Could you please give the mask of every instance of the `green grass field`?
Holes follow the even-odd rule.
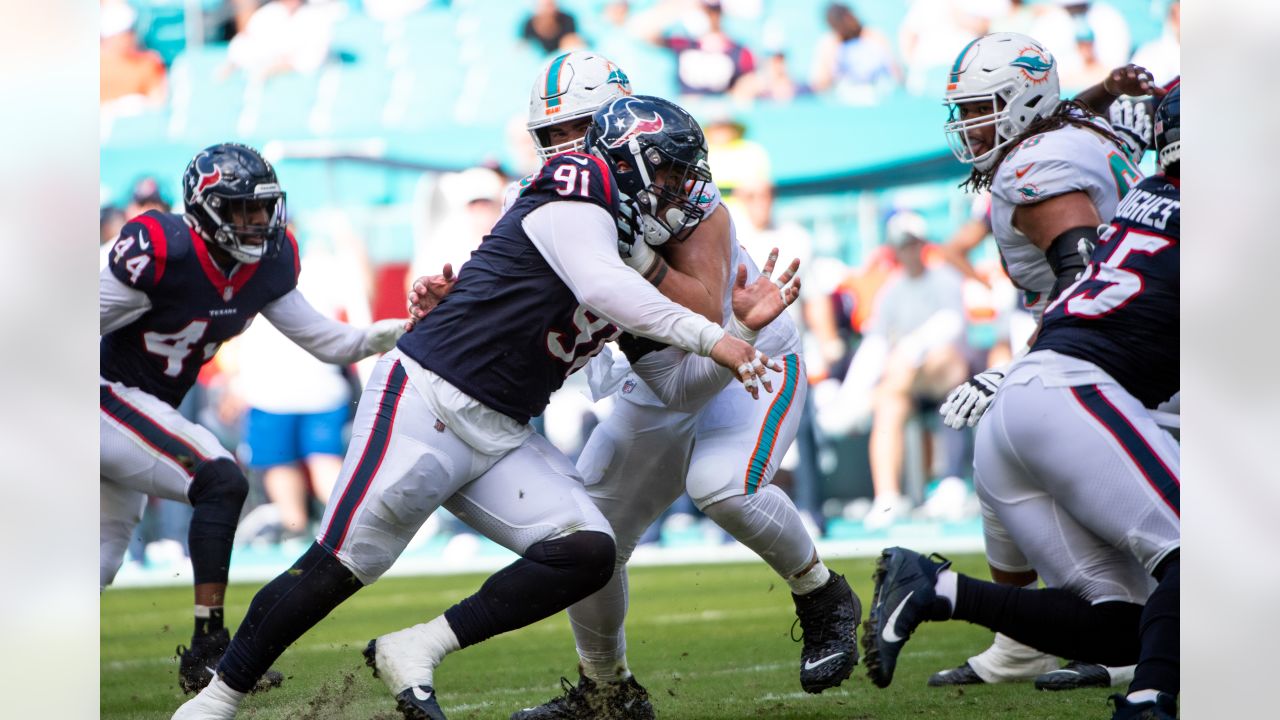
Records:
[[[958,664],[990,641],[989,631],[966,623],[926,624],[915,635],[899,660],[894,685],[883,691],[872,686],[861,665],[844,685],[816,696],[802,692],[798,680],[798,645],[788,638],[794,609],[786,588],[763,563],[633,569],[631,576],[632,601],[628,625],[630,666],[650,693],[660,718],[673,719],[805,718],[880,719],[907,718],[1107,718],[1106,689],[1060,693],[1037,692],[1029,683],[959,689],[931,689],[924,685],[931,672]],[[288,679],[283,687],[250,698],[242,707],[241,718],[399,720],[390,693],[364,666],[360,651],[371,637],[429,619],[479,586],[481,575],[387,579],[359,593],[286,652],[275,665]],[[108,589],[101,602],[101,717],[116,720],[167,719],[184,699],[177,687],[173,647],[190,639],[190,588],[151,589]],[[558,693],[561,674],[576,682],[576,657],[566,618],[562,615],[450,656],[435,674],[442,705],[451,719],[506,718],[512,710],[539,703]],[[870,602],[873,560],[834,560],[832,568],[847,575],[866,606]],[[228,621],[238,620],[257,586],[240,584],[229,591]],[[953,557],[959,571],[985,576],[982,556]]]

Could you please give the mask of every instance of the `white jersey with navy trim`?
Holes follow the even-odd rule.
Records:
[[[1018,206],[1034,204],[1053,197],[1076,191],[1086,192],[1103,220],[1112,217],[1120,199],[1143,177],[1121,149],[1101,134],[1071,124],[1061,128],[1030,137],[1019,144],[1005,157],[996,171],[992,184],[991,224],[1002,262],[1013,283],[1025,293],[1024,305],[1038,317],[1043,313],[1056,278],[1042,251],[1013,226],[1013,215]],[[1106,127],[1105,120],[1094,118],[1100,127]]]

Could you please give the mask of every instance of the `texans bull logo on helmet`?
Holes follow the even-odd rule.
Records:
[[[633,138],[643,134],[654,134],[662,131],[664,127],[663,117],[655,112],[645,118],[634,107],[643,104],[635,97],[623,97],[612,102],[605,117],[608,129],[605,140],[608,148],[619,148]]]
[[[218,184],[222,179],[222,172],[213,159],[208,153],[202,153],[195,159],[195,168],[198,174],[192,191],[194,196],[201,196],[205,190]]]

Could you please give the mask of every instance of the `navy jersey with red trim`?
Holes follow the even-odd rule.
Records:
[[[1176,182],[1157,174],[1141,181],[1119,204],[1115,218],[1100,239],[1082,279],[1068,289],[1045,313],[1043,325],[1032,350],[1048,349],[1097,364],[1147,407],[1154,407],[1179,391],[1180,192]]]
[[[617,218],[618,200],[610,172],[598,158],[578,153],[567,153],[551,157],[459,270],[457,282],[436,308],[399,340],[398,347],[410,357],[479,402],[522,423],[542,413],[552,393],[607,342],[617,336],[620,329],[581,306],[526,234],[521,224],[527,215],[549,202],[576,201],[596,204]]]
[[[213,357],[220,344],[241,333],[264,306],[295,288],[300,268],[296,243],[291,235],[277,254],[254,264],[240,264],[229,278],[217,267],[205,242],[187,225],[181,215],[149,211],[128,221],[110,252],[109,269],[123,283],[147,294],[152,307],[137,320],[100,338],[100,373],[104,379],[137,387],[176,407],[195,381],[202,365]]]

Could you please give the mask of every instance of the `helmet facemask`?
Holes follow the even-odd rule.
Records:
[[[639,224],[646,243],[657,247],[671,240],[684,242],[703,218],[705,210],[690,198],[697,198],[713,179],[704,155],[692,163],[676,159],[654,145],[641,150],[638,139],[632,138],[627,145],[636,162],[628,185],[638,186],[633,195],[640,213]],[[623,188],[625,182],[620,178],[618,187]]]
[[[568,152],[585,152],[585,146],[584,136],[591,116],[590,112],[575,117],[571,117],[555,124],[542,126],[528,130],[533,138],[536,152],[540,160],[545,161],[553,156]],[[550,136],[552,128],[573,123],[577,121],[582,125],[581,132],[575,139],[553,144]]]
[[[211,238],[205,237],[229,254],[238,262],[251,264],[276,255],[285,238],[286,217],[285,195],[276,184],[258,186],[252,196],[228,196],[220,194],[209,194],[200,199],[200,206],[214,223],[215,228]],[[265,218],[265,222],[253,222]]]
[[[997,92],[955,97],[949,97],[946,104],[949,108],[949,118],[944,129],[951,151],[960,162],[971,165],[983,172],[990,170],[994,165],[999,152],[1016,138],[1018,133],[1013,127],[1008,108]],[[993,126],[994,132],[990,147],[981,153],[975,152],[973,138],[975,131]],[[988,103],[995,111],[980,116],[964,118],[962,114],[963,105]]]

